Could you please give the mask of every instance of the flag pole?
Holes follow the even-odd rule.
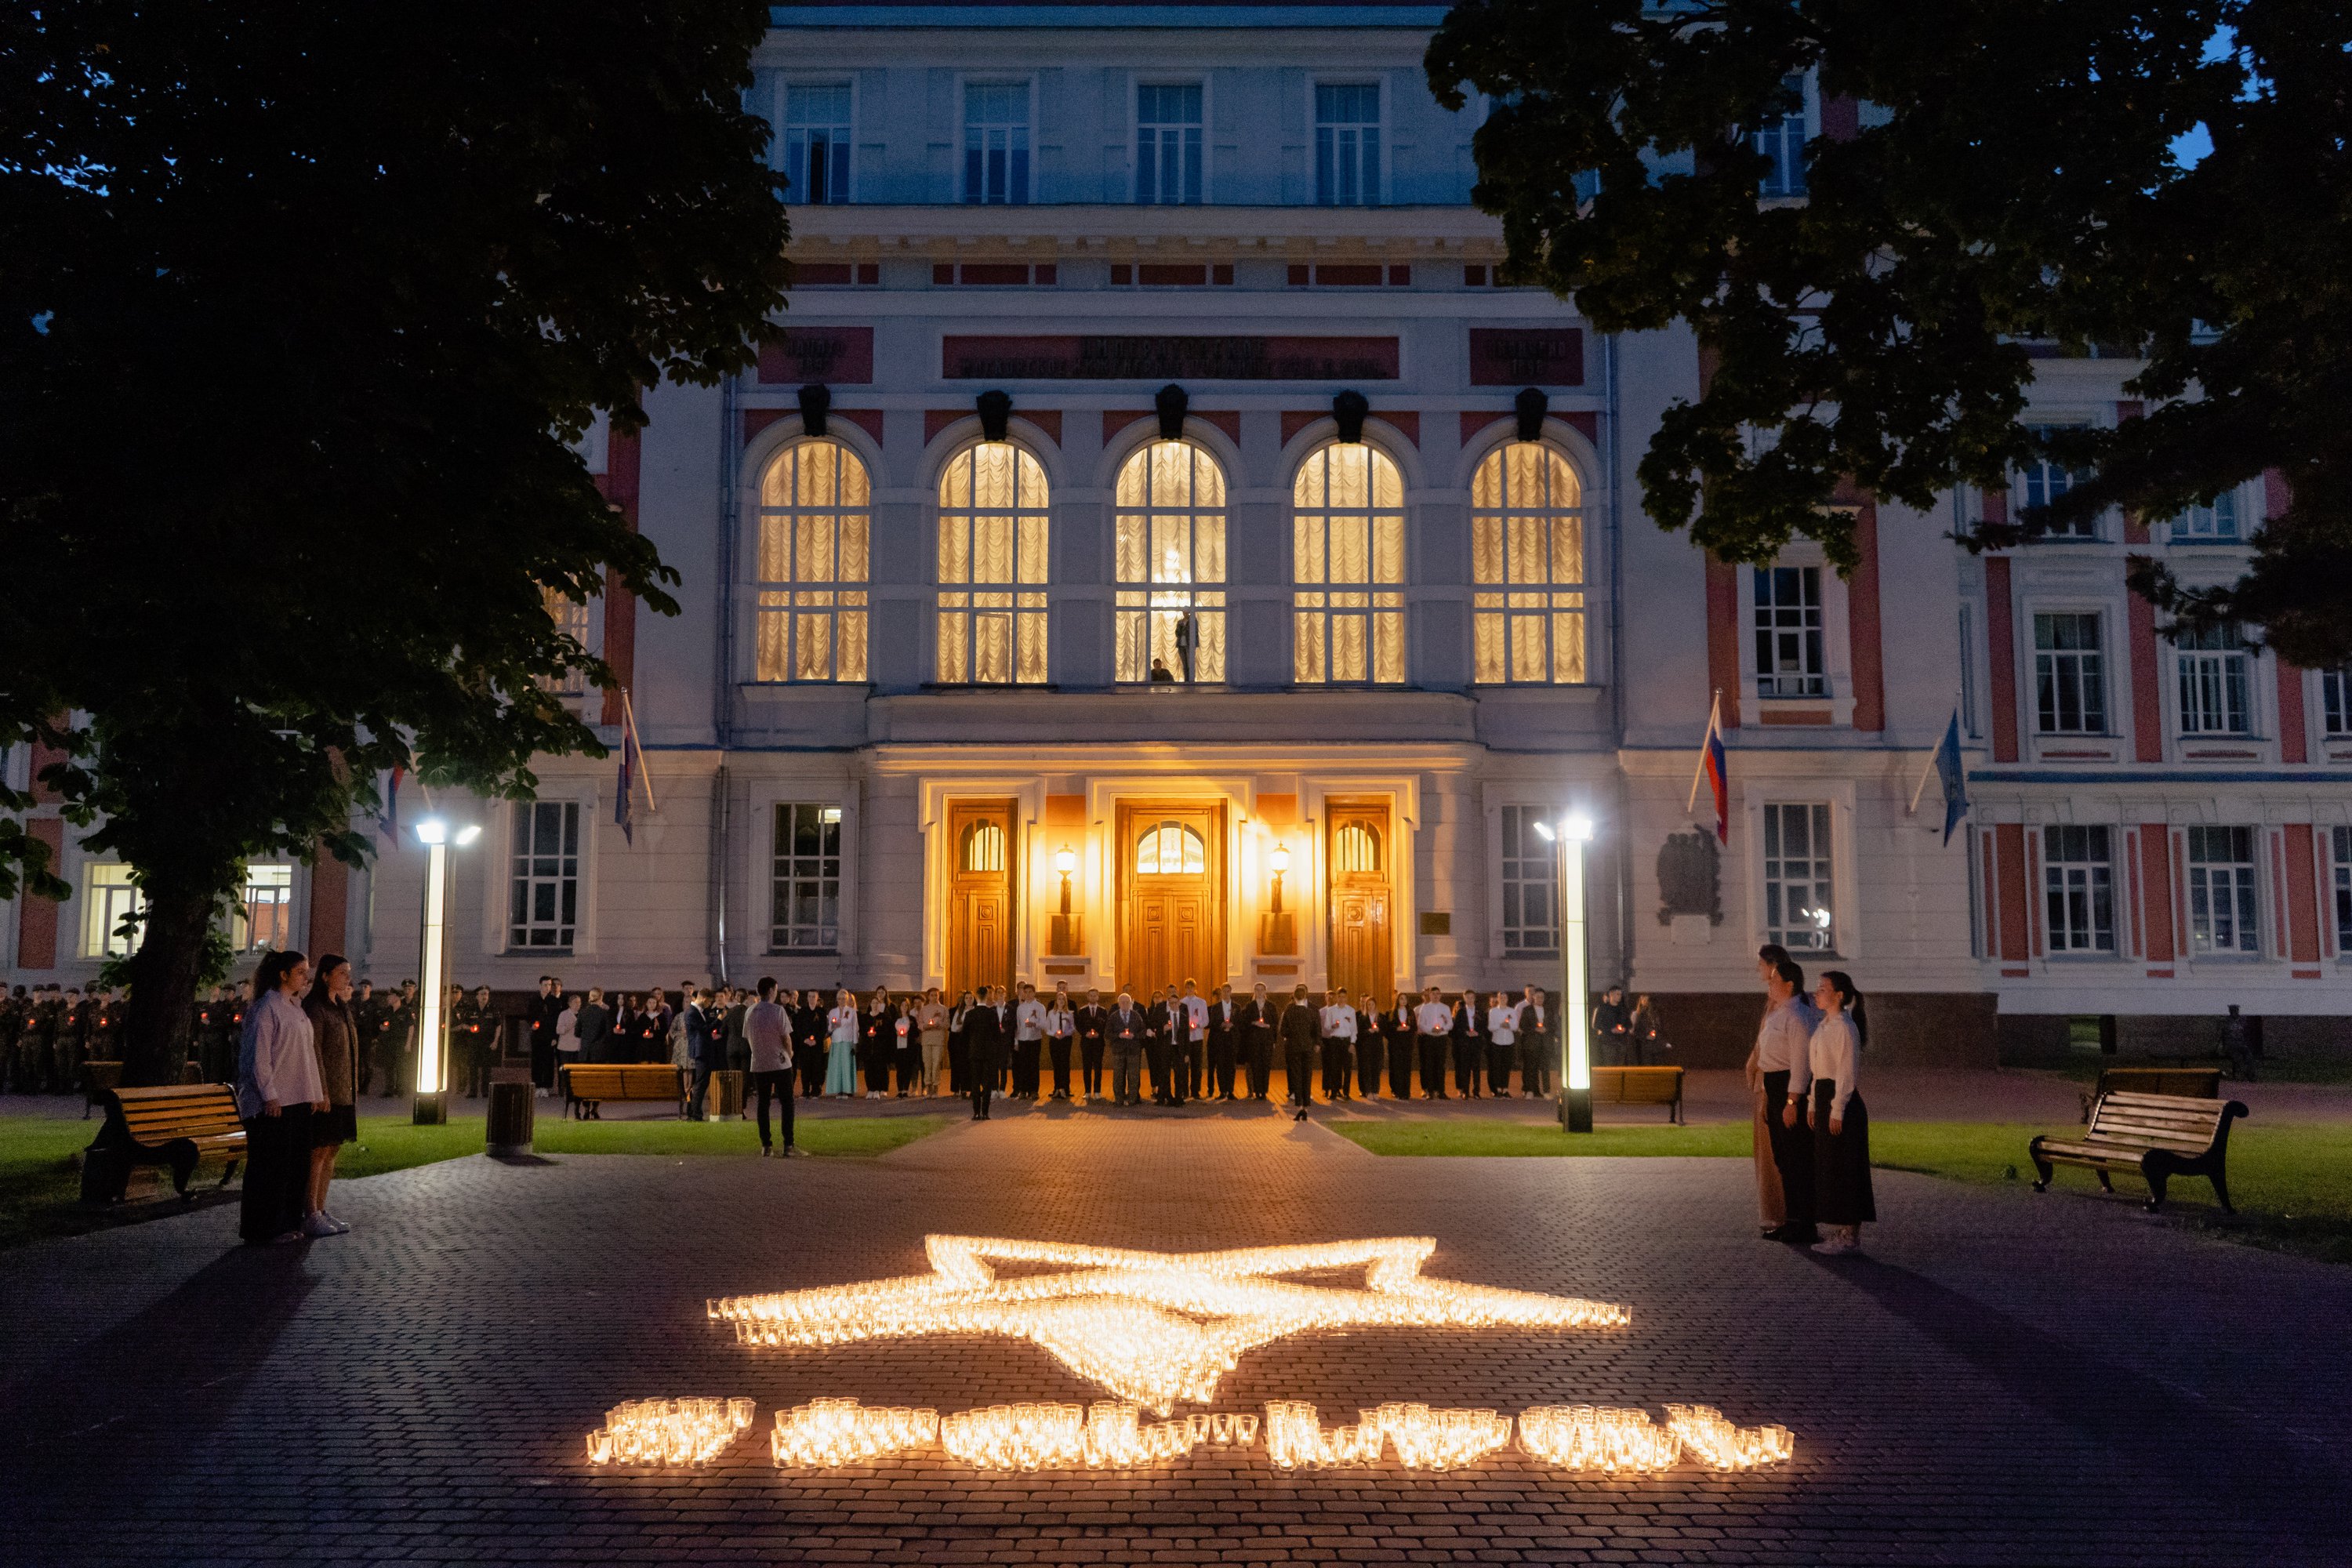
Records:
[[[629,742],[635,749],[639,765],[635,771],[644,788],[649,814],[657,815],[658,810],[650,784],[649,770],[645,766],[644,748],[635,722],[633,706],[628,689],[625,687],[622,690],[625,721],[627,731]]]
[[[1704,777],[1707,747],[1719,727],[1720,689],[1715,689],[1708,722],[1699,748],[1699,761],[1696,767],[1685,807],[1686,813],[1694,809],[1697,791]]]
[[[1935,771],[1937,758],[1941,749],[1942,742],[1940,736],[1937,747],[1930,752],[1906,810],[1906,815],[1915,815],[1929,775]],[[1959,707],[1956,703],[1951,722],[1956,722]]]

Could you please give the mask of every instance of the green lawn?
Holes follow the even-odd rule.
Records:
[[[2200,1179],[2176,1179],[2169,1187],[2168,1211],[2233,1239],[2352,1264],[2352,1125],[2330,1123],[2258,1127],[2241,1121],[2232,1129],[2229,1163],[2231,1194],[2240,1213],[2234,1220],[2213,1206],[2210,1186]],[[1385,1155],[1556,1156],[1589,1157],[1685,1155],[1748,1158],[1750,1131],[1744,1123],[1691,1127],[1606,1127],[1573,1139],[1549,1123],[1393,1122],[1368,1121],[1330,1122],[1331,1129],[1373,1152]],[[2062,1129],[2037,1123],[1882,1122],[1871,1128],[1874,1164],[1976,1184],[2030,1183],[2034,1173],[2026,1152],[2032,1135]],[[2061,1168],[2053,1183],[2058,1190],[2096,1192],[2096,1177],[2086,1170]],[[2133,1178],[2116,1178],[2117,1193],[2144,1197],[2145,1189]]]
[[[176,1202],[138,1205],[114,1212],[87,1210],[79,1203],[79,1177],[69,1158],[91,1141],[100,1122],[19,1117],[0,1119],[0,1249],[47,1237],[79,1234],[132,1218],[180,1211]],[[664,1156],[751,1155],[758,1149],[757,1127],[747,1121],[689,1123],[667,1121],[574,1122],[550,1118],[537,1123],[535,1149],[542,1155],[607,1153]],[[344,1147],[336,1162],[339,1179],[356,1179],[481,1152],[485,1142],[485,1121],[475,1115],[436,1127],[416,1127],[402,1117],[364,1117],[357,1142]],[[812,1154],[835,1157],[874,1157],[936,1131],[948,1123],[944,1115],[800,1120],[795,1130],[795,1142]],[[200,1167],[194,1190],[209,1199],[216,1166]]]

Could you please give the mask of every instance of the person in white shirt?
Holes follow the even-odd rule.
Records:
[[[1024,981],[1019,987],[1019,1002],[1015,1013],[1012,1097],[1036,1100],[1040,1090],[1043,1046],[1046,1029],[1048,1009],[1036,996],[1034,985]]]
[[[854,994],[845,988],[836,992],[835,1004],[827,1014],[827,1067],[824,1087],[827,1095],[855,1097],[857,1092],[857,1052],[860,1021]]]
[[[1190,1099],[1200,1100],[1206,1095],[1206,1032],[1209,1004],[1199,994],[1195,982],[1188,978],[1183,983],[1181,995],[1171,1009],[1171,1016],[1181,1030],[1180,1047],[1174,1054],[1175,1069],[1189,1086]]]
[[[558,1084],[563,1082],[563,1069],[582,1061],[582,1045],[579,1036],[579,1023],[583,1003],[581,995],[574,994],[566,998],[564,1007],[556,1017],[555,1042]]]
[[[1802,968],[1785,957],[1778,962],[1767,987],[1769,1005],[1757,1041],[1755,1058],[1769,1120],[1767,1126],[1773,1163],[1781,1182],[1786,1218],[1768,1237],[1771,1239],[1810,1245],[1818,1238],[1813,1205],[1813,1154],[1811,1134],[1804,1121],[1803,1109],[1811,1082],[1810,1041],[1819,1016],[1805,996]]]
[[[917,1014],[922,1057],[922,1093],[928,1097],[936,1097],[941,1090],[941,1068],[946,1057],[950,1016],[939,987],[928,988]]]
[[[1346,989],[1335,988],[1328,992],[1318,1019],[1318,1031],[1322,1043],[1322,1070],[1324,1096],[1327,1101],[1352,1099],[1351,1083],[1354,1047],[1357,1031],[1357,1015]]]
[[[1867,1108],[1858,1087],[1859,1058],[1867,1036],[1864,1000],[1846,972],[1824,971],[1813,994],[1821,1017],[1809,1040],[1808,1061],[1812,1089],[1809,1119],[1814,1158],[1812,1195],[1816,1220],[1831,1233],[1811,1250],[1832,1257],[1859,1251],[1859,1226],[1875,1219],[1870,1167]]]
[[[1067,1101],[1071,1097],[1072,1055],[1076,1028],[1075,1013],[1066,983],[1057,984],[1055,994],[1045,1011],[1045,1029],[1054,1084],[1052,1099]]]
[[[317,1057],[312,1025],[299,1003],[310,980],[310,963],[300,952],[283,951],[266,954],[254,978],[255,1002],[247,1012],[241,1035],[236,1103],[248,1137],[239,1230],[246,1242],[260,1245],[300,1242],[307,1236],[335,1235],[331,1226],[308,1226],[313,1140],[310,1117],[330,1111],[331,1103]]]
[[[1496,1098],[1509,1098],[1512,1068],[1517,1060],[1518,1009],[1505,994],[1497,992],[1491,996],[1486,1019],[1488,1041],[1486,1062],[1489,1091]]]
[[[1439,987],[1433,983],[1425,987],[1414,1017],[1423,1098],[1446,1099],[1445,1079],[1449,1040],[1454,1019],[1454,1010],[1441,1000]]]

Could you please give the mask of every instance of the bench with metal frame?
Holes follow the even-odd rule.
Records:
[[[1683,1123],[1685,1068],[1679,1066],[1596,1066],[1591,1068],[1593,1104],[1662,1104],[1667,1106],[1670,1124]]]
[[[2104,1067],[2095,1086],[2081,1096],[2083,1120],[2087,1122],[2099,1097],[2116,1091],[2209,1100],[2220,1099],[2221,1067],[2178,1064],[2166,1066]]]
[[[2112,1090],[2098,1099],[2087,1127],[2078,1135],[2037,1135],[2029,1143],[2029,1155],[2038,1173],[2033,1190],[2046,1192],[2057,1164],[2081,1165],[2094,1170],[2104,1191],[2114,1192],[2109,1174],[2118,1169],[2141,1175],[2149,1187],[2148,1213],[2161,1210],[2168,1180],[2175,1176],[2202,1176],[2209,1180],[2222,1212],[2234,1213],[2227,1191],[2225,1163],[2230,1124],[2249,1113],[2242,1102]]]
[[[194,1170],[205,1158],[222,1158],[226,1163],[218,1185],[226,1186],[244,1159],[247,1139],[232,1089],[223,1084],[198,1084],[147,1088],[110,1089],[104,1091],[105,1121],[83,1156],[82,1197],[85,1202],[113,1203],[124,1198],[132,1169],[142,1165],[169,1165],[177,1193],[185,1200]]]

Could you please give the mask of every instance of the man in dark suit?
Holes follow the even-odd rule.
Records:
[[[1304,984],[1298,984],[1284,1005],[1276,1027],[1283,1047],[1288,1103],[1294,1107],[1295,1120],[1304,1121],[1312,1100],[1312,1081],[1320,1043],[1319,1018]]]
[[[708,1117],[707,1094],[713,1074],[726,1067],[724,1037],[719,1018],[713,1013],[710,994],[689,984],[683,987],[687,1042],[693,1068],[688,1098],[689,1114],[696,1121]]]
[[[1207,1021],[1207,1054],[1214,1093],[1221,1101],[1234,1101],[1240,1034],[1239,1008],[1232,997],[1231,985],[1220,984],[1209,1007]]]
[[[1112,1011],[1103,1005],[1098,989],[1090,989],[1087,992],[1085,1004],[1076,1011],[1076,1027],[1080,1057],[1083,1090],[1089,1102],[1100,1097],[1103,1063],[1108,1037],[1107,1028]]]
[[[1245,1063],[1248,1095],[1252,1100],[1263,1101],[1268,1099],[1278,1010],[1269,999],[1265,985],[1260,982],[1254,986],[1252,997],[1239,1007],[1240,1040]]]
[[[1453,1027],[1453,1052],[1456,1091],[1465,1098],[1484,1097],[1484,1068],[1486,1045],[1486,1010],[1483,999],[1475,990],[1465,990],[1462,994]]]
[[[1171,1107],[1181,1102],[1175,1085],[1175,1076],[1181,1067],[1181,1050],[1176,1042],[1176,1026],[1169,994],[1156,991],[1146,1011],[1146,1056],[1150,1079],[1150,1092],[1154,1104]]]
[[[1013,1012],[1003,987],[996,987],[967,1016],[965,1033],[973,1120],[991,1120],[991,1102],[1009,1045],[1013,1026]]]

